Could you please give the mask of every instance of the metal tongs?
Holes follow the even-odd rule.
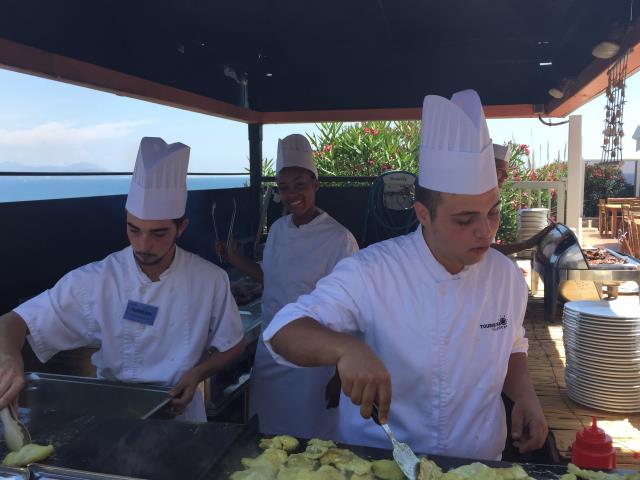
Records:
[[[16,452],[20,450],[25,445],[32,443],[31,437],[26,427],[19,421],[11,407],[7,406],[0,410],[0,419],[4,425],[4,437],[8,447],[11,451]]]
[[[237,204],[236,199],[237,198],[233,197],[233,207],[228,234],[227,238],[226,247],[227,251],[230,249],[231,243],[233,236],[233,231],[235,223],[237,210]]]
[[[211,212],[214,230],[215,236],[215,240],[216,244],[219,240],[219,237],[217,227],[215,213],[216,205],[216,201],[212,202],[212,207]],[[218,254],[218,257],[221,264],[223,260],[221,254]]]
[[[372,409],[372,418],[376,423],[382,427],[393,446],[393,457],[395,462],[406,477],[410,480],[416,480],[420,461],[411,449],[408,444],[399,442],[395,437],[387,424],[381,424],[379,421],[378,405],[374,402]]]
[[[237,198],[233,197],[233,207],[231,219],[225,247],[227,252],[229,251],[231,243],[233,236],[233,231],[235,223],[237,210],[237,204],[236,199]],[[216,204],[215,200],[212,205],[211,213],[215,236],[215,240],[216,244],[219,240],[219,237],[216,220],[215,214]],[[222,264],[223,259],[221,254],[218,254],[219,260]]]

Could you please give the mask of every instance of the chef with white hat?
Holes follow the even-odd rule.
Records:
[[[220,251],[230,263],[263,282],[262,311],[263,329],[269,324],[276,312],[289,303],[295,302],[300,295],[310,293],[319,279],[330,273],[338,262],[358,250],[357,242],[351,233],[328,214],[316,206],[315,195],[320,185],[311,147],[304,135],[292,134],[278,141],[276,165],[276,182],[281,201],[290,213],[276,220],[270,228],[261,266],[240,255],[234,250]],[[258,415],[261,434],[288,434],[303,438],[337,438],[339,417],[337,409],[326,409],[324,388],[333,376],[335,368],[330,366],[302,369],[280,364],[273,359],[261,340],[258,345],[250,383],[250,413]]]
[[[492,146],[479,97],[475,91],[458,92],[451,101],[435,95],[424,99],[421,138],[419,184],[414,208],[421,225],[415,232],[370,246],[339,263],[330,275],[319,281],[314,291],[278,312],[264,334],[265,343],[279,362],[304,366],[337,365],[346,398],[340,402],[342,442],[388,448],[388,441],[382,429],[369,419],[374,401],[378,403],[381,421],[388,422],[396,437],[419,452],[485,459],[499,459],[505,444],[507,426],[501,392],[505,392],[515,403],[512,418],[512,435],[521,453],[541,447],[546,438],[548,429],[528,372],[526,362],[527,342],[522,325],[528,294],[523,276],[506,257],[489,248],[499,223],[499,201]]]
[[[51,288],[0,317],[0,408],[15,401],[24,383],[21,349],[26,338],[40,361],[45,362],[58,352],[90,345],[99,347],[92,357],[99,378],[134,383],[153,383],[172,387],[171,413],[181,419],[192,421],[206,421],[203,398],[197,387],[201,381],[222,369],[235,359],[243,350],[243,330],[238,310],[231,294],[227,274],[216,265],[178,247],[175,243],[189,225],[185,213],[187,197],[186,178],[190,148],[180,143],[166,144],[161,138],[142,138],[126,204],[129,246],[98,261],[78,268],[65,275]]]
[[[509,173],[510,145],[502,145],[493,143],[493,145],[495,168],[497,176],[498,184],[498,188],[502,189],[504,183],[508,177]]]
[[[524,250],[535,248],[539,241],[543,238],[554,228],[555,224],[551,223],[534,235],[524,240],[512,243],[494,243],[490,246],[505,255],[511,255]],[[493,143],[495,168],[498,184],[498,188],[502,190],[504,183],[509,177],[509,162],[511,154],[511,145],[502,145]]]

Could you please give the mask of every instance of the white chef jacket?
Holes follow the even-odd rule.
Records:
[[[92,355],[92,363],[96,366],[98,378],[135,383],[149,383],[173,386],[178,383],[183,374],[199,363],[207,349],[212,347],[225,352],[243,340],[243,329],[238,310],[230,291],[229,280],[225,272],[214,264],[178,247],[170,267],[160,275],[160,280],[154,283],[143,273],[135,260],[131,246],[106,257],[101,261],[91,263],[69,272],[58,281],[55,286],[17,307],[14,311],[24,319],[29,329],[28,341],[40,361],[45,362],[58,352],[94,344],[100,349]],[[153,326],[123,318],[130,300],[159,308]],[[183,419],[190,421],[207,421],[201,393],[197,390],[193,400],[186,410]]]
[[[400,441],[407,442],[417,452],[485,459],[499,459],[506,440],[506,420],[501,395],[510,355],[517,352],[526,352],[528,345],[522,324],[527,301],[527,288],[522,275],[505,256],[491,248],[480,262],[452,275],[434,258],[418,227],[415,232],[376,244],[340,262],[331,274],[320,281],[314,291],[281,310],[264,333],[264,339],[269,349],[272,336],[289,322],[304,316],[313,318],[335,331],[359,334],[383,361],[391,376],[392,396],[390,427]],[[359,409],[343,396],[341,400],[341,440],[347,443],[389,448],[388,440],[382,429],[371,420],[364,420],[359,414]],[[286,360],[271,351],[279,362],[289,364]]]
[[[271,226],[263,257],[264,289],[262,300],[262,315],[263,327],[267,326],[276,312],[285,305],[296,300],[300,295],[311,292],[319,279],[330,273],[337,262],[358,250],[357,242],[349,231],[326,213],[321,211],[310,223],[296,227],[290,215],[280,218]],[[293,368],[275,363],[260,339],[250,383],[250,413],[259,415],[260,431],[265,434],[289,434],[304,438],[320,437],[325,438],[337,438],[339,415],[337,409],[326,410],[324,395],[325,386],[334,373],[335,367]]]

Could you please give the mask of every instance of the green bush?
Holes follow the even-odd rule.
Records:
[[[400,121],[396,122],[380,121],[373,121],[352,124],[334,123],[323,123],[316,125],[319,134],[307,135],[314,150],[316,165],[321,176],[376,176],[388,170],[403,170],[417,174],[420,127],[420,123],[416,121]]]
[[[598,203],[599,199],[614,197],[630,197],[634,195],[633,186],[626,183],[619,164],[604,165],[596,164],[587,164],[585,167],[585,180],[584,193],[583,216],[588,217],[598,217]]]

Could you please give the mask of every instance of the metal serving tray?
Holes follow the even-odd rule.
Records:
[[[0,465],[0,479],[5,480],[29,480],[29,474],[28,470],[21,468],[16,468],[4,466]]]
[[[33,479],[40,480],[137,480],[133,477],[128,477],[106,474],[76,470],[65,468],[34,464],[32,464],[28,467]]]
[[[170,400],[169,392],[170,388],[166,387],[144,384],[135,384],[109,381],[83,377],[32,372],[25,375],[25,379],[27,383],[20,396],[20,406],[41,413],[57,411],[62,412],[72,412],[78,415],[89,415],[120,418],[138,418],[145,419],[150,417],[163,408]]]

